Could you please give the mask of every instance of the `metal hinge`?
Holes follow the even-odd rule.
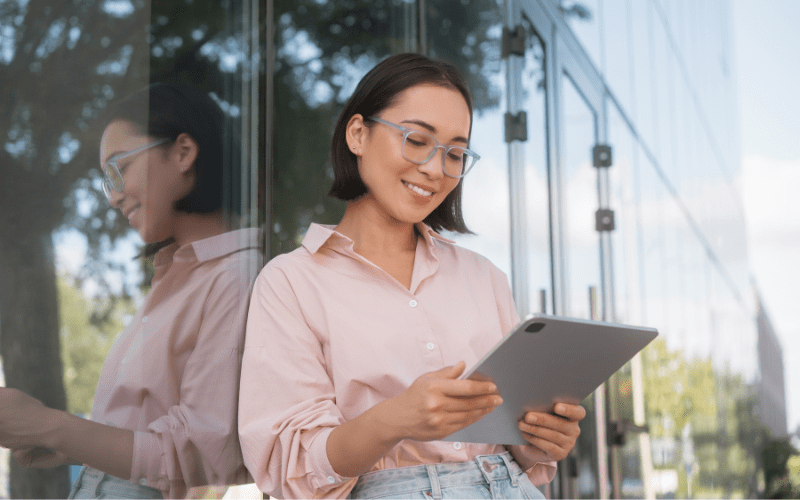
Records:
[[[526,36],[525,29],[522,25],[518,25],[512,30],[505,26],[503,28],[501,44],[501,57],[506,58],[510,55],[525,56]]]
[[[615,228],[614,211],[610,209],[598,209],[596,212],[596,230],[599,232],[613,231]]]
[[[646,425],[642,426],[636,425],[626,419],[619,421],[613,421],[608,423],[607,441],[609,446],[623,446],[626,442],[626,433],[645,433],[649,432],[649,427]]]
[[[518,141],[523,142],[527,141],[527,115],[525,111],[521,111],[516,114],[513,114],[506,112],[504,116],[505,120],[505,142],[510,143],[515,140]]]
[[[594,146],[592,151],[593,159],[593,165],[596,167],[610,167],[612,164],[612,151],[611,146],[603,144],[599,144]]]

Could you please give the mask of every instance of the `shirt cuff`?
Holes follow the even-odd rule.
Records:
[[[169,479],[163,475],[160,468],[162,451],[158,437],[154,433],[139,431],[134,431],[133,451],[132,460],[131,481],[144,486],[148,486],[165,491],[169,490]]]
[[[334,471],[327,456],[327,441],[331,433],[335,427],[326,427],[321,430],[313,437],[310,445],[309,454],[311,458],[310,462],[314,472],[311,481],[313,485],[316,489],[328,489],[338,487],[356,478],[341,476]]]

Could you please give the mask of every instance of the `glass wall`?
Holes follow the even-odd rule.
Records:
[[[487,257],[528,291],[517,303],[520,313],[540,311],[592,318],[589,288],[596,287],[611,321],[657,327],[661,336],[607,385],[608,418],[648,426],[649,432],[628,434],[615,453],[601,456],[606,432],[591,397],[574,468],[565,460],[564,482],[548,494],[595,497],[605,491],[631,498],[757,495],[755,448],[760,438],[750,386],[757,377],[755,310],[751,297],[741,196],[727,3],[653,0],[442,0],[247,1],[243,0],[92,0],[69,5],[53,0],[10,0],[0,6],[0,79],[4,84],[0,188],[0,345],[6,384],[23,389],[50,406],[88,415],[102,363],[114,339],[135,317],[148,290],[154,267],[139,256],[143,241],[104,196],[99,151],[106,109],[151,82],[180,82],[209,95],[224,114],[225,201],[231,227],[262,228],[267,257],[297,249],[310,222],[337,224],[346,205],[326,195],[332,179],[329,150],[334,121],[359,79],[376,63],[394,52],[415,51],[453,62],[466,76],[476,102],[471,147],[483,157],[464,182],[464,217],[474,235],[444,235]],[[11,466],[11,497],[43,497],[64,495],[71,474],[66,468],[42,472]],[[518,18],[526,35],[524,54],[512,62],[502,54],[503,27]],[[503,135],[506,111],[526,111],[528,140],[507,144]],[[602,250],[593,215],[602,202],[615,211],[615,227]],[[598,141],[612,146],[613,165],[604,173],[591,164],[591,149]],[[525,250],[521,259],[512,258],[512,241]],[[511,210],[515,199],[525,209]]]
[[[4,93],[0,122],[0,349],[5,385],[18,388],[51,407],[89,417],[101,368],[115,340],[127,326],[137,328],[155,269],[141,234],[146,234],[148,244],[169,237],[179,242],[202,239],[195,227],[182,221],[166,232],[147,233],[160,223],[145,218],[163,193],[157,172],[143,169],[169,154],[180,140],[163,128],[147,132],[148,122],[193,124],[196,159],[185,172],[199,195],[180,210],[214,222],[216,229],[209,234],[233,234],[237,248],[258,248],[260,239],[251,232],[237,230],[262,226],[266,163],[263,134],[265,120],[263,60],[265,16],[261,2],[198,0],[135,1],[107,0],[68,2],[52,0],[9,0],[0,6],[0,78]],[[4,450],[0,460],[1,498],[66,498],[77,466],[37,469],[20,467]],[[202,120],[178,97],[167,101],[175,106],[148,109],[147,93],[136,92],[155,82],[172,85],[191,102],[203,104]],[[134,100],[124,119],[140,127],[123,135],[115,151],[100,148],[105,125],[122,115],[128,97]],[[104,194],[104,162],[115,152],[122,182]],[[170,141],[122,158],[126,145],[144,143],[154,134]],[[254,276],[259,260],[237,260],[243,267],[235,271]],[[234,339],[243,337],[243,324],[231,333]],[[144,366],[128,366],[126,374],[145,370]],[[199,181],[213,175],[209,185]],[[246,304],[246,288],[239,299]]]

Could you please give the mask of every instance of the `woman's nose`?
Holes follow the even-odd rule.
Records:
[[[427,175],[430,179],[434,180],[442,178],[444,176],[445,160],[445,148],[440,146],[428,161],[419,165],[419,170]]]
[[[122,200],[124,199],[123,193],[114,190],[110,190],[108,195],[108,199],[111,206],[115,208],[120,209]]]

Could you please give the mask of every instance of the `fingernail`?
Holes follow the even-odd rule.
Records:
[[[497,391],[497,389],[496,385],[492,384],[491,386],[490,384],[490,391],[493,392]]]
[[[530,416],[527,418],[527,422],[530,424],[536,424],[538,420],[539,419],[535,416]]]

